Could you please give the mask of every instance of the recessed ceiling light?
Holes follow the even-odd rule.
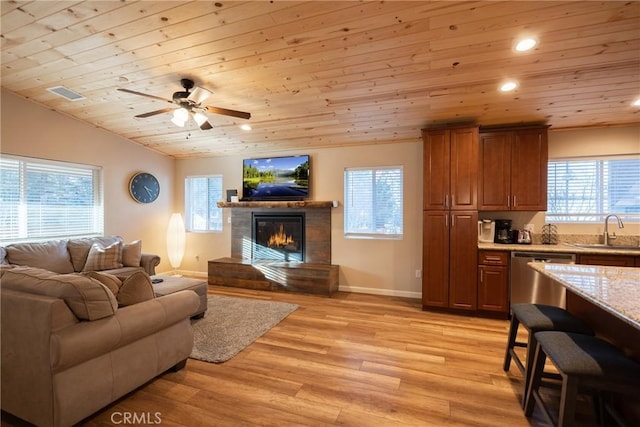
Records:
[[[253,129],[252,128],[250,125],[246,124],[242,124],[240,127],[241,129],[245,131],[249,131]]]
[[[515,50],[519,52],[524,52],[533,49],[537,44],[537,40],[529,37],[530,38],[525,38],[518,41],[515,47]]]
[[[633,103],[632,101],[632,106],[639,107],[640,107],[640,98],[636,99]]]
[[[514,90],[518,87],[518,83],[515,81],[509,81],[502,83],[500,87],[500,91],[505,92],[513,91]]]

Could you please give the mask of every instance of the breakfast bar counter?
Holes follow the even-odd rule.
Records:
[[[566,288],[566,310],[587,323],[595,330],[597,335],[611,342],[618,347],[624,350],[627,355],[640,362],[640,268],[573,264],[554,264],[539,262],[532,262],[527,265],[562,285]]]
[[[539,262],[531,262],[529,266],[563,285],[566,289],[572,292],[613,315],[639,330],[640,330],[640,268],[571,264],[554,264]]]

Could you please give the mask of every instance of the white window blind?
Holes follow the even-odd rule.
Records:
[[[4,155],[0,159],[0,239],[4,244],[19,241],[102,235],[104,225],[101,168],[92,166]]]
[[[344,209],[345,213],[344,226],[344,232],[346,237],[362,237],[400,239],[403,233],[403,169],[399,166],[392,167],[362,168],[346,168],[344,175]]]
[[[574,159],[552,160],[548,162],[548,209],[546,215],[546,222],[601,222],[607,214],[616,213],[627,220],[636,221],[640,220],[640,158],[600,158],[598,159]]]
[[[185,210],[186,222],[185,227],[187,231],[197,232],[216,231],[222,231],[223,227],[223,213],[221,208],[217,207],[217,202],[222,200],[222,175],[211,175],[209,176],[199,176],[187,177],[185,181]]]

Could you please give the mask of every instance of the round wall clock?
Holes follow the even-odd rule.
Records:
[[[135,174],[134,174],[129,183],[129,191],[134,200],[140,203],[150,203],[156,200],[159,195],[160,189],[158,180],[152,174],[144,172],[140,172]]]

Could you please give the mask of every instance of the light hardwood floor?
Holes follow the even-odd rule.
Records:
[[[292,302],[301,307],[228,362],[213,364],[190,359],[184,369],[175,373],[166,373],[126,396],[85,421],[86,426],[111,426],[122,419],[120,413],[144,414],[166,426],[329,426],[336,425],[359,426],[542,426],[537,410],[531,420],[524,417],[520,404],[522,377],[514,365],[508,374],[502,368],[508,324],[506,320],[485,319],[422,311],[418,300],[340,292],[332,298],[256,291],[210,286],[209,293]],[[580,425],[590,425],[587,403],[579,414]],[[2,426],[13,425],[5,419]]]

